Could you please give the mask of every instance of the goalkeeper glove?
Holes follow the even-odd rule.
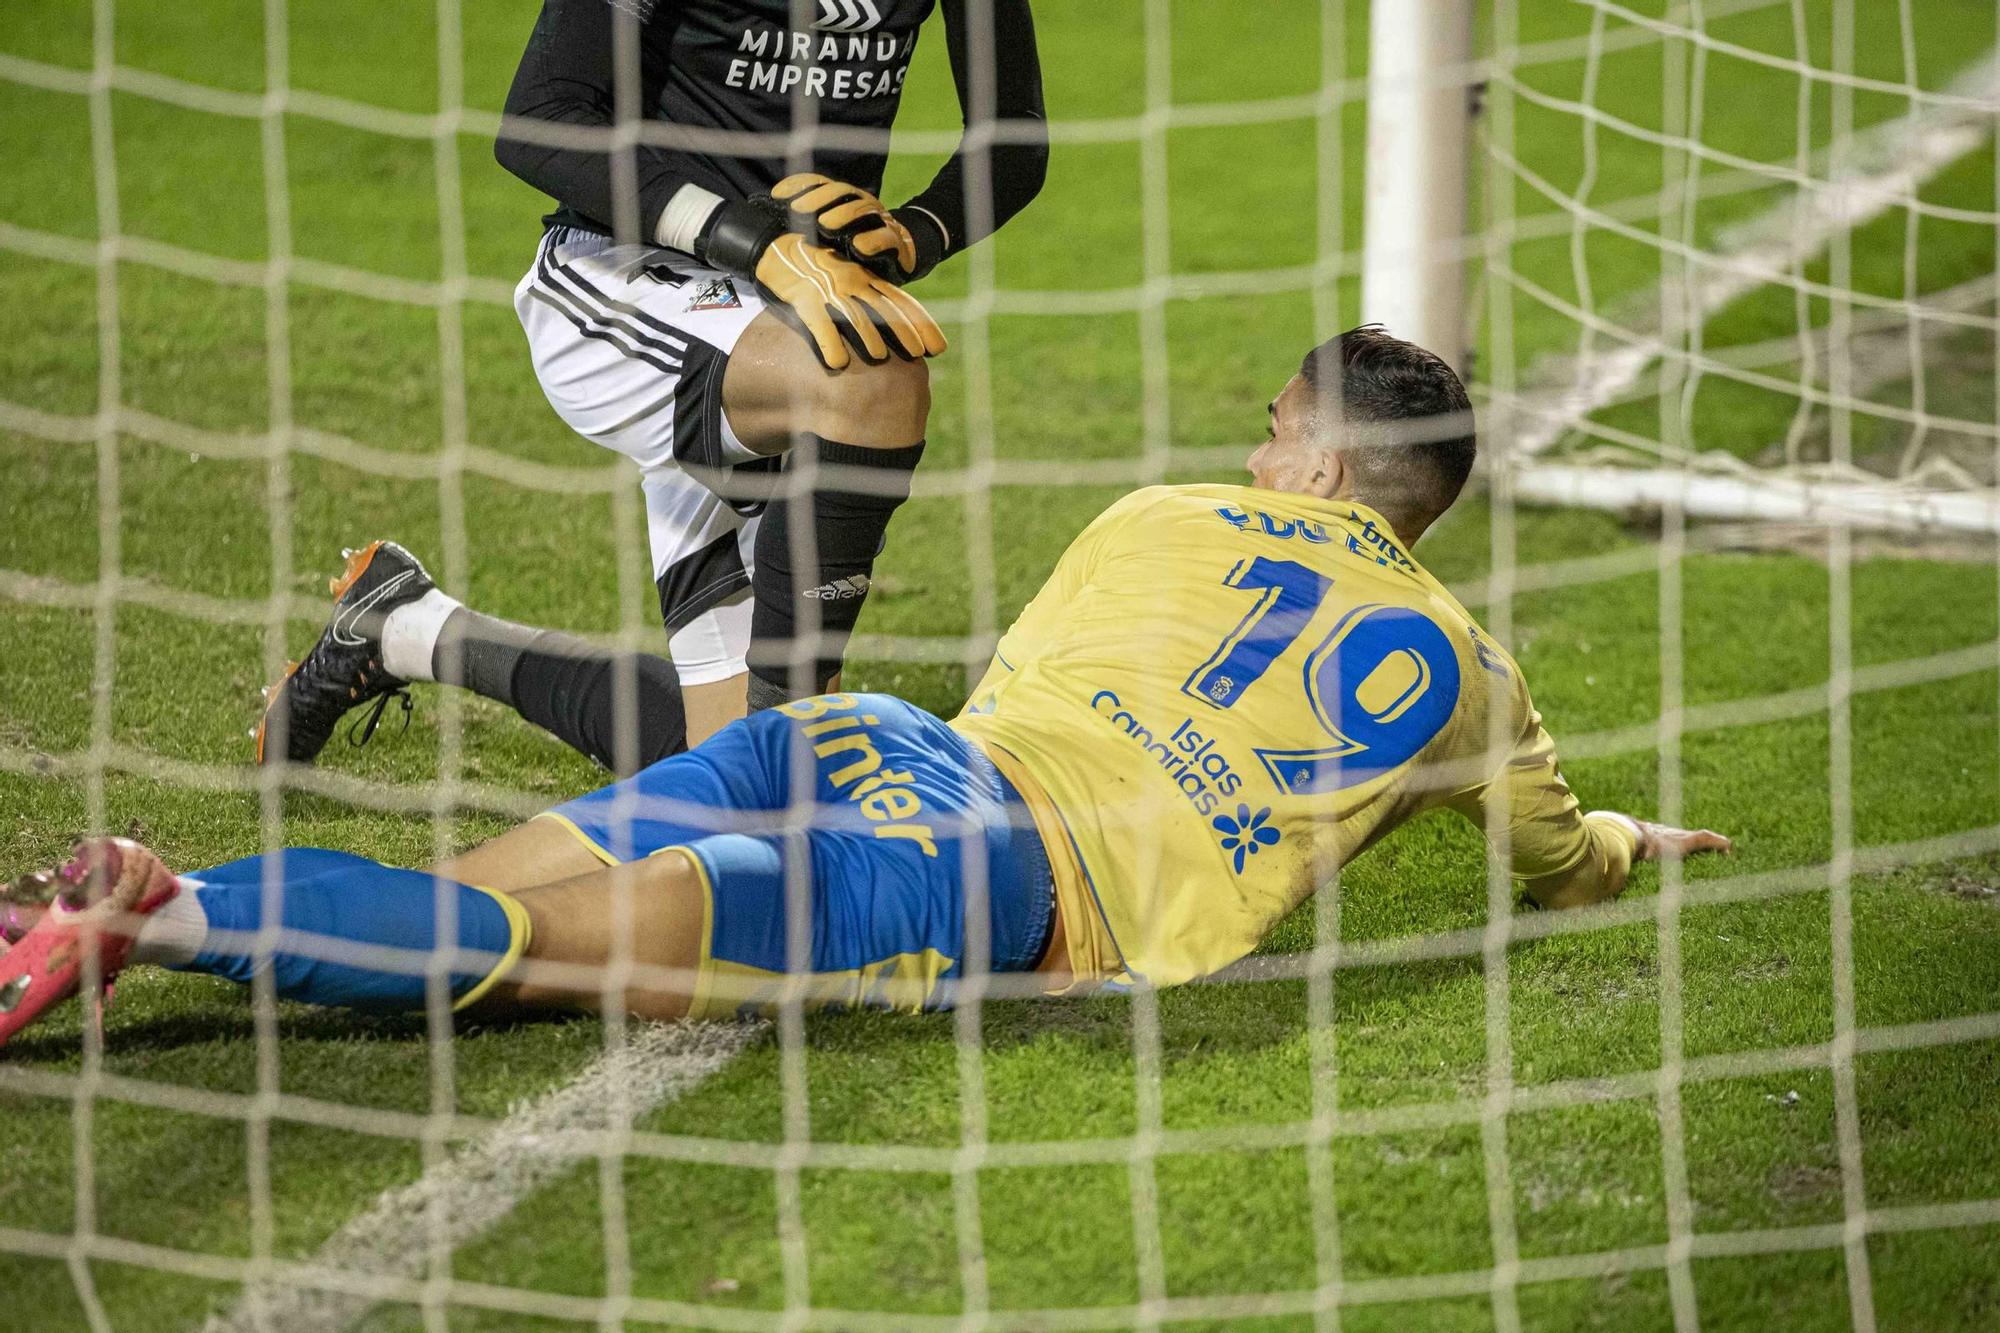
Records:
[[[840,371],[850,364],[849,344],[870,364],[884,361],[892,351],[906,359],[939,355],[948,346],[940,328],[918,301],[867,269],[791,230],[788,210],[769,195],[725,202],[716,210],[696,244],[696,256],[710,266],[752,282],[774,312],[805,336],[829,371]]]
[[[908,228],[881,204],[879,197],[863,189],[813,172],[791,174],[772,187],[771,196],[790,205],[795,220],[809,223],[817,243],[870,270],[883,279],[900,283],[916,275],[918,264],[916,244]]]

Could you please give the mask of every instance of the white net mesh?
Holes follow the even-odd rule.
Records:
[[[2000,852],[1992,811],[1886,837],[1857,804],[1856,708],[1924,686],[1989,686],[2000,652],[1991,634],[1914,653],[1856,652],[1857,526],[1996,531],[1995,25],[1973,5],[1758,0],[1558,6],[1481,5],[1484,108],[1475,167],[1482,429],[1505,463],[1491,467],[1488,557],[1453,585],[1501,641],[1518,640],[1517,604],[1656,576],[1658,705],[1561,732],[1571,764],[1657,754],[1657,813],[1669,823],[1710,817],[1688,799],[1716,738],[1824,718],[1825,844],[1742,873],[1662,873],[1659,893],[1575,912],[1520,915],[1503,857],[1491,858],[1484,909],[1449,923],[1343,933],[1355,905],[1338,877],[1317,894],[1310,932],[1215,979],[1230,989],[1303,987],[1304,1114],[1187,1117],[1170,1096],[1188,1014],[1144,987],[1128,1000],[1129,1128],[1027,1132],[997,1083],[987,1000],[1031,992],[1014,977],[974,978],[944,1031],[950,1066],[884,1073],[949,1088],[949,1142],[849,1136],[817,1106],[810,1023],[794,1004],[766,1028],[648,1028],[607,1005],[600,1052],[533,1096],[468,1099],[440,963],[422,1045],[424,1105],[389,1107],[287,1079],[297,1039],[265,982],[251,1008],[255,1064],[246,1087],[121,1066],[86,1026],[80,1062],[40,1053],[0,1063],[0,1093],[66,1108],[68,1224],[50,1228],[18,1207],[0,1226],[0,1253],[66,1277],[80,1327],[151,1327],[132,1270],[223,1284],[205,1297],[218,1327],[458,1326],[460,1317],[718,1328],[1154,1328],[1268,1315],[1341,1327],[1375,1306],[1474,1298],[1494,1328],[1524,1327],[1524,1291],[1657,1271],[1676,1327],[1703,1323],[1703,1260],[1838,1251],[1846,1325],[1876,1327],[1873,1237],[1956,1227],[1989,1256],[2000,1200],[1984,1182],[1944,1202],[1870,1190],[1857,1061],[2000,1038],[2000,1011],[1864,1023],[1857,1001],[1856,881]],[[259,774],[209,745],[151,745],[125,712],[133,622],[164,616],[180,638],[254,634],[261,676],[274,680],[323,606],[297,533],[330,526],[311,489],[331,477],[435,490],[434,571],[448,588],[507,577],[473,516],[486,484],[602,508],[618,584],[607,641],[656,649],[629,476],[597,458],[496,445],[480,428],[471,327],[511,300],[479,229],[500,214],[484,154],[501,120],[467,91],[467,71],[511,42],[453,0],[437,4],[434,113],[295,86],[287,0],[262,6],[262,75],[208,82],[151,66],[114,0],[97,0],[83,64],[19,47],[0,54],[0,82],[85,105],[87,131],[37,148],[87,188],[95,232],[30,225],[31,209],[0,214],[0,248],[21,265],[86,275],[52,300],[67,323],[94,325],[94,373],[67,365],[0,387],[0,431],[93,458],[79,522],[95,525],[94,569],[0,568],[8,608],[87,620],[87,679],[32,675],[31,693],[76,684],[88,714],[61,745],[31,724],[0,731],[0,772],[73,794],[83,827],[119,827],[124,781],[253,807],[265,849],[298,841],[286,790],[417,823],[413,854],[445,854],[482,815],[516,820],[548,805],[552,786],[490,777],[467,727],[493,720],[440,693],[434,775],[408,783],[331,767]],[[1073,116],[1052,70],[1055,155],[1129,149],[1137,213],[1116,278],[1068,289],[1054,260],[1017,282],[994,244],[966,257],[963,294],[926,299],[953,324],[960,457],[926,464],[918,499],[950,506],[964,566],[962,633],[874,629],[855,652],[891,682],[983,663],[1022,581],[1011,560],[1032,503],[1088,505],[1108,487],[1234,467],[1241,453],[1188,402],[1188,312],[1287,298],[1322,337],[1353,316],[1364,5],[1270,5],[1309,87],[1180,101],[1176,84],[1237,34],[1198,6],[1143,0],[1100,20],[1045,14],[1045,42],[1113,39],[1101,56],[1141,88],[1136,112]],[[1700,526],[1705,516],[1790,520],[1784,540],[1825,560],[1825,680],[1729,693],[1690,683],[1689,561],[1772,535]],[[1811,1222],[1709,1227],[1698,1205],[1688,1101],[1706,1087],[1791,1076],[1829,1080],[1837,1209]],[[1689,914],[1825,896],[1829,1020],[1824,1038],[1725,1050],[1690,1043]],[[1518,983],[1524,946],[1653,928],[1658,1060],[1609,1071],[1525,1077]],[[1525,1234],[1538,1183],[1519,1162],[1525,1115],[1650,1106],[1659,1139],[1660,1236],[1552,1252]],[[993,1173],[1041,1170],[1058,1182],[1095,1167],[1125,1172],[1131,1279],[1071,1302],[995,1290]],[[1477,1053],[1464,1084],[1374,1103],[1349,1099],[1344,995],[1364,978],[1457,961],[1477,976]],[[242,1246],[205,1246],[104,1222],[145,1175],[103,1175],[104,1117],[132,1109],[241,1127]],[[664,1296],[648,1250],[661,1207],[633,1193],[634,1163],[730,1168],[770,1179],[774,1300],[744,1309],[722,1277],[692,1296]],[[121,372],[141,363],[122,296],[161,273],[260,303],[262,427],[250,429]],[[1485,1262],[1356,1266],[1351,1203],[1375,1187],[1344,1151],[1461,1130],[1473,1137]],[[340,385],[299,386],[301,303],[330,292],[435,323],[409,349],[437,367],[423,449],[338,428]],[[825,1179],[862,1173],[945,1181],[939,1226],[958,1291],[893,1307],[829,1300]],[[435,183],[435,273],[320,245],[297,153],[323,127],[426,155]],[[156,549],[128,560],[131,449],[241,467],[268,519],[268,549],[233,549],[269,581],[160,579]],[[1299,1154],[1306,1277],[1270,1282],[1253,1265],[1207,1288],[1186,1278],[1193,1220],[1174,1166],[1209,1154]],[[249,245],[219,219],[215,251],[159,234],[157,181],[120,150],[124,108],[146,104],[213,117],[258,153],[264,229]],[[1310,234],[1293,263],[1184,262],[1176,221],[1201,204],[1254,231],[1275,205],[1255,189],[1229,200],[1189,136],[1225,132],[1309,136]],[[1010,447],[1002,423],[1021,420],[1023,324],[1118,328],[1106,373],[1137,420],[1128,448],[1039,454]],[[416,1161],[337,1227],[302,1242],[273,1138],[305,1126],[411,1147]],[[587,1292],[463,1258],[517,1210],[590,1162],[600,1277]],[[651,1115],[767,1044],[771,1124],[696,1134]],[[1550,553],[1522,501],[1656,509],[1658,534],[1581,553]],[[1946,785],[1993,788],[1990,736]],[[941,156],[958,132],[913,130],[898,149]],[[185,142],[169,175],[185,183],[202,167]],[[198,308],[180,307],[190,342],[203,337]]]
[[[1879,528],[1992,534],[1996,525],[1993,412],[1984,395],[1937,381],[1955,352],[1982,366],[1995,343],[1989,254],[1995,214],[1974,163],[1988,150],[2000,70],[1981,35],[1939,60],[1920,5],[1866,7],[1863,62],[1830,60],[1831,10],[1746,2],[1687,6],[1662,15],[1597,4],[1578,82],[1537,77],[1532,46],[1496,69],[1496,86],[1535,116],[1571,119],[1581,152],[1552,159],[1489,140],[1489,150],[1523,202],[1517,237],[1568,234],[1569,275],[1504,262],[1488,272],[1571,333],[1528,364],[1520,402],[1524,497],[1614,507],[1656,506],[1668,488],[1690,512],[1711,517],[1845,522]],[[1655,115],[1632,115],[1602,84],[1621,44],[1656,40],[1683,54],[1682,132]],[[1664,273],[1678,267],[1682,309],[1671,315],[1649,292],[1600,291],[1588,253],[1608,235],[1653,253]],[[1632,429],[1630,407],[1657,401],[1661,375],[1672,372],[1685,399],[1674,428]],[[1659,190],[1612,199],[1604,185],[1636,157],[1659,165]],[[1862,244],[1869,258],[1845,283],[1831,275],[1842,247]],[[1842,431],[1862,442],[1842,458],[1831,437]],[[1949,252],[1960,246],[1970,260],[1962,280]],[[1742,133],[1746,103],[1765,134]]]

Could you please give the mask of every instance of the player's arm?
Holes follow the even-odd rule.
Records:
[[[771,192],[792,210],[795,220],[810,224],[816,242],[896,283],[924,277],[942,261],[998,229],[1034,199],[1045,181],[1048,147],[1039,58],[1028,0],[991,0],[983,7],[961,0],[943,0],[948,49],[967,137],[925,190],[900,208],[888,209],[871,191],[814,173],[800,173],[781,180]],[[990,18],[990,25],[975,27],[971,11],[977,7]]]
[[[616,124],[616,24],[621,11],[608,0],[545,0],[503,108],[508,119],[602,129]],[[641,143],[634,150],[637,214],[621,213],[614,192],[613,155],[604,148],[538,142],[528,136],[534,127],[503,128],[494,148],[497,161],[512,174],[566,206],[615,231],[654,239],[673,228],[668,206],[680,200],[680,211],[721,202],[718,196],[691,183],[661,150]],[[642,109],[656,103],[666,76],[664,54],[679,18],[679,0],[659,0],[641,21],[629,15],[621,21],[634,24],[639,86],[633,103]]]
[[[960,146],[924,190],[893,212],[914,238],[917,262],[907,281],[921,278],[945,260],[997,231],[1036,197],[1045,182],[1049,150],[1040,62],[1029,0],[942,0],[949,55],[966,132]]]
[[[942,331],[918,302],[876,274],[816,243],[813,227],[771,195],[729,201],[686,178],[670,155],[643,143],[633,149],[636,219],[628,199],[621,214],[610,151],[540,143],[505,128],[496,143],[496,160],[527,183],[617,233],[636,225],[638,236],[686,253],[755,285],[772,309],[805,336],[830,371],[848,366],[851,349],[870,362],[937,355],[947,347]],[[617,23],[634,23],[638,54],[638,107],[653,106],[665,81],[673,27],[679,20],[679,0],[658,0],[644,19],[622,18],[613,0],[546,0],[504,107],[509,119],[598,128],[615,124]]]
[[[1647,822],[1613,811],[1583,812],[1559,769],[1553,741],[1530,704],[1526,724],[1505,766],[1491,781],[1459,795],[1453,806],[1485,827],[1496,817],[1506,833],[1513,873],[1534,903],[1547,908],[1577,907],[1608,900],[1622,891],[1634,862],[1732,849],[1728,838],[1707,830],[1690,831]]]

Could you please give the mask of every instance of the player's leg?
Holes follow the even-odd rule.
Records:
[[[559,883],[593,872],[606,861],[559,822],[537,818],[525,822],[496,837],[429,867],[430,874],[517,895],[541,886]]]
[[[624,657],[564,639],[559,660],[537,663],[531,652],[506,689],[485,689],[477,675],[462,682],[511,705],[616,772],[628,773],[699,742],[741,714],[748,635],[749,531],[762,500],[747,485],[777,466],[729,435],[722,413],[721,385],[731,346],[762,307],[723,276],[684,270],[671,252],[558,229],[548,234],[515,294],[538,383],[560,417],[587,440],[630,457],[640,467],[650,549],[672,666],[656,657]],[[522,631],[486,617],[457,613],[435,635],[442,679],[455,680],[447,662],[454,652],[471,667],[487,656],[506,662]]]
[[[616,871],[516,894],[538,924],[528,963],[492,993],[497,1003],[601,1005],[605,960],[618,961],[621,916],[637,931],[623,960],[637,968],[626,997],[635,1012],[716,1017],[769,1010],[793,986],[810,1007],[927,1008],[947,1003],[968,956],[967,908],[982,903],[993,971],[1032,970],[1050,948],[1055,915],[1050,863],[1020,798],[976,748],[936,718],[889,696],[844,694],[807,699],[755,714],[699,749],[561,806],[534,822],[562,828]],[[811,802],[812,826],[787,836],[783,813],[796,802]],[[802,912],[806,953],[796,952],[794,918]]]
[[[100,839],[82,845],[65,866],[17,880],[7,892],[17,909],[45,890],[48,897],[30,926],[0,954],[0,1042],[91,981],[104,992],[127,965],[158,965],[246,982],[268,968],[280,998],[344,1007],[393,1011],[425,1008],[435,972],[458,1008],[475,1002],[522,956],[529,942],[530,918],[513,896],[343,853],[295,848],[177,877],[152,850],[127,839]]]
[[[745,589],[700,616],[672,637],[677,661],[685,663],[689,675],[682,680],[687,746],[696,746],[747,712],[747,672],[745,668],[753,595]]]
[[[461,686],[509,707],[612,772],[625,776],[686,749],[691,742],[686,714],[686,693],[674,664],[657,655],[604,648],[568,634],[516,624],[461,607],[451,613],[430,650],[413,665],[430,667],[420,678]]]
[[[793,447],[787,481],[763,513],[754,549],[755,612],[752,627],[750,702],[753,709],[830,688],[861,610],[890,520],[909,495],[912,475],[922,455],[930,402],[927,363],[894,359],[872,366],[857,362],[839,374],[828,374],[797,332],[765,313],[744,330],[734,346],[723,386],[728,425],[743,442],[762,454]],[[808,469],[813,477],[809,492],[803,485]]]
[[[723,411],[722,386],[733,347],[762,311],[761,300],[721,275],[699,271],[670,251],[555,233],[545,242],[534,268],[516,291],[516,304],[543,392],[563,420],[586,439],[630,457],[640,468],[653,570],[671,658],[678,677],[688,744],[695,744],[742,714],[750,618],[748,595],[756,518],[779,462],[734,436]]]
[[[751,625],[750,563],[759,517],[753,501],[740,506],[721,498],[711,486],[674,463],[650,468],[641,474],[651,558],[662,623],[669,636],[669,652],[681,685],[689,747],[745,714],[744,696]],[[726,490],[735,478],[731,472],[714,479]]]
[[[923,362],[856,363],[838,375],[827,373],[803,338],[764,308],[758,295],[715,273],[688,269],[671,251],[554,237],[517,293],[517,309],[533,350],[538,379],[558,413],[583,436],[635,459],[645,480],[649,529],[663,612],[685,687],[698,682],[677,633],[748,585],[757,589],[751,635],[765,698],[812,692],[836,672],[891,515],[908,495],[929,409],[928,370]],[[789,450],[820,467],[813,503],[770,499],[778,456]],[[787,666],[795,654],[807,660],[811,689],[790,690]],[[792,647],[801,619],[810,627],[816,611],[823,641]],[[686,488],[692,480],[723,502],[697,502]]]
[[[534,942],[524,962],[488,995],[489,1005],[599,1009],[614,983],[627,1010],[644,1016],[716,1018],[772,1010],[790,990],[808,1007],[923,1009],[948,1005],[976,943],[966,926],[975,904],[985,910],[984,948],[992,971],[1029,971],[1058,947],[1049,860],[1019,795],[975,747],[932,716],[889,696],[844,694],[807,699],[760,713],[701,750],[568,805],[538,823],[567,823],[581,844],[601,849],[617,843],[627,863],[517,895],[535,921]],[[815,819],[802,836],[785,837],[753,808],[739,811],[738,830],[699,835],[674,823],[676,804],[656,778],[677,771],[674,794],[777,811],[787,795],[812,801]],[[623,963],[628,971],[617,981],[604,969]]]
[[[554,836],[582,857],[568,877],[510,894],[455,882],[441,873],[402,870],[341,853],[304,848],[235,862],[190,876],[175,876],[150,849],[122,839],[85,844],[65,865],[7,886],[15,897],[46,891],[34,923],[15,941],[0,941],[0,1044],[86,984],[84,954],[95,955],[97,980],[105,989],[129,966],[158,965],[247,983],[268,967],[279,998],[321,1005],[390,1012],[421,1010],[430,1001],[430,974],[442,965],[453,1008],[597,1011],[605,1001],[605,980],[620,963],[633,968],[623,996],[628,1013],[667,1020],[687,1014],[707,925],[707,887],[690,856],[660,855],[628,866],[605,866],[559,829]],[[281,933],[266,944],[259,940],[274,885]],[[543,830],[531,824],[518,831],[532,844]]]
[[[484,847],[422,872],[337,852],[298,848],[176,878],[145,848],[119,841],[25,884],[50,900],[0,958],[0,1042],[79,987],[81,955],[94,951],[103,983],[129,963],[151,963],[248,982],[267,968],[282,999],[385,1011],[423,1009],[441,983],[455,1006],[600,1007],[612,968],[629,965],[622,999],[632,1013],[658,1018],[768,1010],[797,984],[809,1006],[924,1008],[946,1004],[969,949],[966,909],[984,900],[992,970],[1032,970],[1050,947],[1055,918],[1049,862],[1016,794],[972,746],[937,720],[887,696],[837,695],[791,703],[725,732],[711,743],[562,807]],[[791,763],[810,754],[815,823],[802,837],[787,837],[773,818],[794,796]],[[809,953],[794,958],[794,913],[805,911]]]
[[[685,748],[689,742],[681,685],[673,664],[649,654],[609,651],[567,634],[509,622],[471,610],[438,589],[415,556],[394,542],[377,542],[350,555],[345,573],[333,580],[333,617],[310,652],[270,691],[256,737],[259,762],[312,762],[350,711],[373,704],[374,711],[353,723],[356,740],[366,740],[393,698],[408,701],[407,684],[432,681],[462,686],[506,705],[613,771],[629,773]],[[747,607],[741,637],[748,636]]]
[[[790,801],[788,720],[775,715],[724,732],[700,747],[570,801],[484,845],[432,868],[435,875],[507,889],[527,914],[531,929],[522,962],[486,994],[484,1010],[555,1009],[597,1010],[606,1002],[607,967],[630,966],[623,1002],[631,1013],[660,1020],[688,1014],[698,965],[706,958],[712,888],[726,878],[732,892],[755,876],[742,872],[766,855],[767,838],[735,830],[755,830]],[[690,847],[710,848],[705,866]]]
[[[610,892],[647,875],[627,868],[610,874],[611,848],[680,846],[740,821],[743,812],[779,804],[744,736],[729,735],[699,753],[685,753],[426,871],[402,869],[350,854],[311,848],[290,849],[177,876],[149,849],[121,839],[87,844],[61,868],[24,877],[0,891],[0,1042],[86,983],[84,954],[98,958],[97,979],[106,986],[129,964],[158,965],[246,982],[268,969],[280,998],[331,1006],[400,1011],[426,1007],[438,977],[459,1009],[482,999],[531,949],[538,915],[551,932],[542,957],[576,962],[578,939],[605,941],[623,901]],[[543,894],[532,914],[522,897],[542,888],[579,882],[598,887],[591,901],[611,915],[571,921],[558,919],[572,905],[568,896]],[[656,920],[642,904],[643,960],[681,957],[669,916]],[[598,969],[618,955],[602,952]]]
[[[532,940],[522,959],[480,1002],[480,1013],[560,1010],[598,1012],[610,998],[636,1017],[665,1021],[687,1016],[699,973],[707,924],[707,885],[692,854],[668,851],[627,865],[599,865],[571,878],[525,890],[516,896],[532,921]],[[606,993],[614,971],[623,971],[624,982],[615,998]]]
[[[725,478],[735,463],[771,468],[743,445],[722,439],[720,385],[725,353],[674,326],[691,323],[726,343],[754,317],[727,282],[695,286],[644,261],[665,253],[646,247],[613,247],[603,238],[557,230],[547,235],[515,298],[538,378],[557,412],[582,435],[638,461],[643,471],[657,577],[675,661],[603,650],[572,636],[483,615],[439,591],[412,555],[391,543],[377,543],[358,554],[335,584],[335,615],[319,643],[273,690],[257,735],[259,760],[313,761],[349,710],[375,703],[356,736],[370,736],[384,706],[410,682],[439,682],[468,688],[513,708],[605,766],[626,774],[686,747],[740,714],[749,626],[746,514],[758,507],[754,499],[729,504],[679,470],[679,455],[697,456]],[[724,548],[737,567],[722,578],[693,578],[692,574],[715,573],[713,556]]]
[[[465,686],[514,708],[605,766],[627,773],[705,737],[746,707],[745,659],[753,636],[764,645],[760,704],[787,696],[793,658],[811,666],[796,674],[818,686],[832,682],[890,517],[907,494],[929,405],[924,364],[893,361],[828,376],[799,337],[724,278],[676,273],[658,262],[667,252],[557,231],[547,237],[515,296],[539,380],[558,413],[586,438],[632,457],[642,468],[656,578],[673,661],[601,650],[573,637],[480,615],[435,589],[413,557],[390,544],[373,545],[336,585],[336,621],[312,652],[275,688],[257,734],[259,759],[311,762],[349,709],[376,703],[357,734],[365,738],[406,682],[432,680]],[[799,438],[827,473],[810,502],[779,501],[775,525],[759,524],[777,455]],[[743,597],[760,558],[768,565],[752,607]],[[792,560],[791,537],[811,547],[812,560]],[[818,621],[818,642],[800,635]]]
[[[440,954],[450,954],[451,996],[460,1009],[493,995],[496,1003],[594,1008],[601,1003],[604,968],[625,959],[645,969],[675,968],[694,956],[704,918],[688,886],[656,852],[706,840],[785,805],[781,757],[766,726],[730,729],[707,744],[562,805],[481,846],[422,871],[401,870],[361,858],[309,849],[250,859],[186,877],[199,929],[181,933],[172,952],[149,952],[150,933],[141,933],[135,958],[246,981],[266,962],[253,946],[266,922],[267,880],[277,879],[283,937],[268,959],[279,996],[316,1004],[376,1008],[421,1008],[428,1000],[427,974],[438,970]],[[688,986],[635,980],[634,1012],[661,1018],[685,1011]],[[523,958],[552,965],[513,976]]]

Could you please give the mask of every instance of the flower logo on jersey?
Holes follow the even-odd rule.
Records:
[[[1271,808],[1266,806],[1253,813],[1247,804],[1239,804],[1234,816],[1223,814],[1212,818],[1212,827],[1223,835],[1220,845],[1224,851],[1233,853],[1234,868],[1237,874],[1243,873],[1247,860],[1265,847],[1280,842],[1281,832],[1269,824]]]
[[[818,0],[818,15],[813,25],[817,30],[839,32],[861,32],[873,29],[882,22],[882,16],[874,0]]]

